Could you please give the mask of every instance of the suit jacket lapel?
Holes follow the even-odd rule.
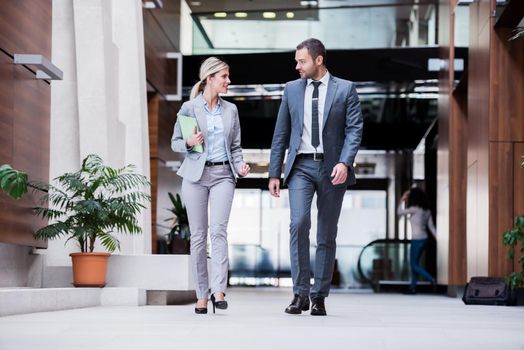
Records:
[[[323,122],[322,129],[325,127],[328,116],[336,93],[337,87],[337,82],[335,78],[331,75],[330,78],[329,83],[327,88],[326,99],[324,107]]]
[[[202,131],[204,135],[204,140],[207,141],[207,120],[206,113],[204,109],[205,100],[203,98],[201,94],[196,97],[195,110],[195,116],[197,120],[200,131]]]
[[[232,113],[231,115],[232,111],[230,108],[226,107],[227,106],[222,98],[219,98],[220,101],[221,111],[223,126],[224,137],[226,141],[226,143],[229,149],[229,134],[231,129]]]

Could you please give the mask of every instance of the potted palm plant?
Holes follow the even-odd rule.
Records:
[[[20,199],[29,189],[42,193],[38,207],[32,208],[35,214],[50,221],[48,225],[37,230],[34,234],[35,238],[45,240],[67,237],[67,242],[72,239],[78,243],[79,253],[72,253],[74,286],[91,287],[104,287],[107,268],[107,261],[110,253],[120,247],[119,241],[114,234],[116,231],[131,234],[138,234],[142,232],[136,217],[150,200],[150,196],[142,189],[150,184],[146,177],[135,173],[133,164],[121,168],[115,169],[103,164],[102,159],[96,155],[89,155],[83,160],[81,169],[73,173],[66,173],[54,179],[55,185],[29,180],[26,173],[16,170],[7,164],[0,166],[0,188],[14,199]],[[97,239],[108,252],[93,252]]]
[[[170,192],[168,192],[169,197],[173,207],[167,209],[174,215],[164,221],[171,221],[172,223],[171,229],[167,235],[167,241],[171,254],[190,254],[190,232],[188,218],[186,209],[182,202],[181,198],[179,194],[174,195]]]

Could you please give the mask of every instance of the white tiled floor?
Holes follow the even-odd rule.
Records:
[[[447,349],[473,350],[490,349],[524,349],[524,307],[465,306],[459,299],[453,299],[443,296],[358,293],[333,293],[326,301],[329,317],[312,317],[308,313],[298,316],[284,314],[283,310],[291,298],[290,290],[233,289],[228,291],[229,309],[216,314],[198,315],[193,314],[193,305],[178,306],[102,307],[2,317],[0,321],[0,350],[34,349],[42,350],[73,349],[202,349],[211,350],[230,349],[265,350],[310,349],[318,350],[337,349]]]

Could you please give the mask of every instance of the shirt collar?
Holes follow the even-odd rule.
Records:
[[[208,103],[203,97],[202,95],[202,99],[204,102],[204,106],[207,111],[211,112],[213,111],[209,111],[208,104]],[[221,100],[219,96],[215,109],[220,109],[221,107]]]
[[[319,80],[322,84],[320,85],[326,85],[326,87],[330,78],[330,75],[328,71],[327,70],[323,77]],[[313,81],[313,79],[307,79],[307,85],[311,85]]]

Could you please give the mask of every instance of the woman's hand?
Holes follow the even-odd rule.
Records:
[[[408,198],[410,192],[409,190],[405,192],[404,192],[401,198],[400,199],[401,202],[406,201]]]
[[[192,147],[197,145],[201,145],[203,142],[204,141],[203,132],[199,131],[198,132],[196,126],[194,129],[193,135],[186,140],[186,143],[188,147]]]
[[[247,176],[249,174],[250,170],[250,166],[248,164],[244,163],[243,163],[239,171],[239,175],[243,177]]]

